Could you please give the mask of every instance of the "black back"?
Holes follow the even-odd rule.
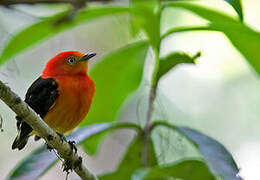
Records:
[[[55,101],[58,96],[58,85],[56,81],[52,78],[50,78],[44,79],[40,77],[35,81],[33,83],[27,91],[25,98],[25,102],[38,114],[39,114],[41,118],[44,118],[47,113]]]

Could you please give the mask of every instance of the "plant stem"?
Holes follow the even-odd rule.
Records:
[[[150,138],[149,139],[150,133],[151,122],[155,96],[156,98],[157,80],[157,76],[159,69],[159,60],[160,48],[160,44],[158,48],[152,48],[154,49],[155,57],[155,66],[153,70],[152,77],[152,83],[150,88],[148,104],[148,108],[147,112],[146,123],[144,129],[144,142],[143,146],[142,157],[143,164],[146,168],[148,165],[148,150]]]
[[[154,48],[155,56],[155,65],[152,76],[152,83],[150,88],[148,104],[148,109],[147,114],[145,127],[145,131],[148,130],[149,126],[150,126],[151,120],[153,109],[153,103],[155,99],[156,95],[157,83],[157,76],[159,68],[159,50]]]
[[[150,132],[152,116],[154,105],[154,101],[156,97],[157,82],[158,82],[157,76],[159,69],[160,57],[160,48],[161,44],[160,31],[160,24],[161,20],[162,8],[160,4],[158,4],[158,8],[156,14],[156,19],[158,22],[158,34],[157,34],[159,38],[157,39],[159,40],[154,46],[153,44],[153,49],[155,56],[155,63],[154,68],[152,74],[151,85],[149,93],[148,108],[147,112],[146,121],[143,133],[144,133],[144,140],[142,154],[142,158],[143,164],[146,168],[148,165],[148,156],[150,139]]]

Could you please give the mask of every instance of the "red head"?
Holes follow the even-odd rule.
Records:
[[[49,60],[43,72],[43,77],[48,77],[61,76],[66,75],[64,76],[84,75],[86,75],[88,71],[88,60],[97,54],[93,53],[89,53],[87,54],[76,51],[67,51],[59,54]]]

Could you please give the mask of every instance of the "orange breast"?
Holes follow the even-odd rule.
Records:
[[[80,75],[75,77],[65,76],[59,76],[55,78],[59,85],[58,88],[59,92],[59,96],[55,102],[54,106],[50,110],[45,117],[44,121],[57,132],[62,134],[67,133],[73,130],[86,116],[90,108],[94,94],[95,90],[94,84],[92,80],[87,76]]]

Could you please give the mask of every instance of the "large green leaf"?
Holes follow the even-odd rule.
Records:
[[[129,146],[127,151],[119,165],[116,171],[108,174],[103,175],[98,178],[101,180],[114,180],[131,179],[132,173],[136,171],[138,169],[143,167],[142,157],[141,157],[143,149],[144,140],[144,136],[142,135],[138,135],[132,142]],[[157,165],[157,161],[153,145],[151,140],[148,142],[150,142],[148,148],[148,164],[149,166],[153,166]]]
[[[226,2],[231,5],[238,15],[240,20],[243,21],[243,10],[241,0],[223,0]]]
[[[56,163],[58,159],[54,152],[51,152],[47,150],[45,146],[41,146],[41,147],[32,152],[30,155],[25,158],[20,162],[17,165],[10,174],[8,178],[10,180],[35,179],[37,179],[41,176],[50,168]],[[80,143],[84,140],[99,133],[108,129],[114,126],[114,124],[108,123],[103,123],[99,124],[93,125],[90,126],[81,128],[76,131],[72,132],[67,138],[68,140],[72,140],[76,142],[76,145]]]
[[[137,170],[132,176],[132,180],[162,180],[173,179],[194,180],[214,180],[215,178],[210,172],[208,168],[205,164],[204,162],[197,160],[182,160],[172,164],[160,166],[155,166],[151,168],[141,169]]]
[[[206,8],[202,6],[188,3],[172,3],[167,6],[182,8],[186,9],[210,21],[212,23],[208,27],[204,27],[192,28],[188,29],[182,28],[182,31],[193,30],[211,30],[220,31],[224,33],[228,37],[232,43],[244,56],[253,67],[258,74],[260,74],[260,54],[258,53],[260,45],[260,33],[255,31],[238,21],[229,16],[217,11]],[[180,28],[177,32],[181,32]],[[171,33],[165,33],[169,35]],[[170,31],[175,32],[171,30]]]
[[[189,128],[177,127],[178,130],[194,143],[198,147],[210,169],[214,174],[221,177],[225,180],[240,180],[242,179],[238,176],[239,170],[232,156],[224,146],[222,145],[217,141],[212,138],[201,133],[195,130]]]
[[[132,27],[136,34],[141,28],[144,32],[145,32],[152,46],[157,48],[158,49],[160,45],[160,10],[161,12],[160,4],[158,0],[132,0],[131,3],[132,23]]]
[[[157,125],[162,125],[170,128],[178,132],[186,137],[192,143],[197,147],[204,158],[206,163],[208,166],[210,170],[215,176],[220,177],[224,180],[243,180],[238,176],[239,170],[232,156],[224,146],[214,139],[204,134],[192,129],[188,128],[175,126],[164,121],[158,121],[154,123]]]
[[[143,67],[146,55],[148,48],[148,42],[141,41],[127,46],[118,50],[102,59],[91,71],[90,76],[94,80],[96,87],[96,92],[92,107],[86,119],[82,125],[86,125],[95,123],[100,122],[111,122],[115,120],[117,116],[119,109],[130,93],[136,90],[139,86],[141,82],[142,78]],[[99,140],[103,137],[102,137],[89,140],[85,144],[87,151],[91,154],[95,153]]]
[[[87,21],[106,16],[125,13],[129,12],[129,8],[123,7],[110,7],[106,8],[89,8],[85,10],[79,12],[71,22],[64,22],[57,25],[58,20],[65,15],[67,12],[60,13],[51,17],[42,19],[41,21],[26,28],[20,32],[15,35],[5,47],[0,57],[0,64],[4,63],[5,61],[32,46],[55,35],[56,34],[80,24]]]
[[[243,21],[243,12],[241,2],[241,0],[224,0],[227,2],[233,7],[239,16],[240,20]]]
[[[213,9],[208,8],[204,7],[201,5],[196,4],[187,2],[176,2],[174,3],[168,3],[164,6],[168,7],[183,8],[189,10],[202,17],[212,22],[218,23],[233,22],[231,23],[236,22],[240,24],[242,24],[242,23],[233,17],[229,16],[228,15]]]

